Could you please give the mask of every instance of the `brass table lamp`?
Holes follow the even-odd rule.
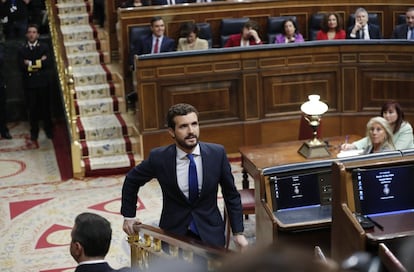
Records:
[[[327,146],[324,142],[318,139],[317,130],[319,126],[322,115],[328,110],[328,106],[324,102],[320,101],[320,96],[314,94],[308,96],[309,101],[308,101],[301,105],[301,111],[305,114],[304,118],[306,119],[313,131],[313,139],[310,140],[302,144],[302,145],[298,151],[300,154],[306,158],[313,158],[326,157],[330,156]]]

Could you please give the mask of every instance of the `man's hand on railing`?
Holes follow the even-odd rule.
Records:
[[[244,234],[237,234],[233,235],[234,242],[237,247],[240,251],[242,251],[246,249],[248,245],[248,242]]]
[[[131,236],[131,235],[135,235],[137,233],[134,230],[134,225],[138,225],[142,223],[140,220],[133,218],[124,218],[123,228],[124,232]]]

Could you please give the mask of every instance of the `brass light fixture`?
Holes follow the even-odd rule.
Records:
[[[315,94],[308,96],[309,101],[307,101],[301,105],[301,111],[305,114],[304,118],[306,119],[313,131],[313,139],[303,143],[298,152],[306,158],[313,158],[326,157],[330,156],[327,146],[324,142],[318,139],[317,130],[319,126],[322,115],[328,110],[328,106],[324,102],[320,101],[320,96]]]

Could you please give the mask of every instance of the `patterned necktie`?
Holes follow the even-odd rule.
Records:
[[[410,40],[414,40],[414,28],[409,28],[411,29]]]
[[[195,163],[193,154],[187,154],[187,156],[190,162],[189,165],[188,177],[189,187],[189,199],[192,204],[198,197],[198,182],[196,165]]]
[[[193,154],[187,154],[187,156],[190,162],[189,165],[188,177],[189,187],[189,199],[190,203],[194,203],[194,202],[198,197],[199,192],[198,191],[198,182],[196,165],[195,163]],[[196,226],[193,219],[191,219],[190,223],[189,228],[193,233],[197,235],[199,234]]]
[[[159,38],[156,38],[155,44],[154,47],[153,53],[159,53]]]

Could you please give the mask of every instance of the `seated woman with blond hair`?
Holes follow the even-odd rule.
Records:
[[[368,144],[364,150],[363,154],[367,154],[381,152],[385,151],[396,150],[393,141],[393,135],[392,130],[387,120],[380,116],[371,118],[367,124],[367,128],[366,135],[367,133]]]
[[[384,103],[381,109],[380,113],[385,119],[389,124],[393,133],[393,142],[397,150],[411,149],[414,148],[413,128],[409,122],[405,121],[405,115],[403,110],[399,103],[395,101],[389,101]],[[342,150],[363,150],[367,147],[368,143],[368,136],[349,144],[343,144],[341,147]]]

